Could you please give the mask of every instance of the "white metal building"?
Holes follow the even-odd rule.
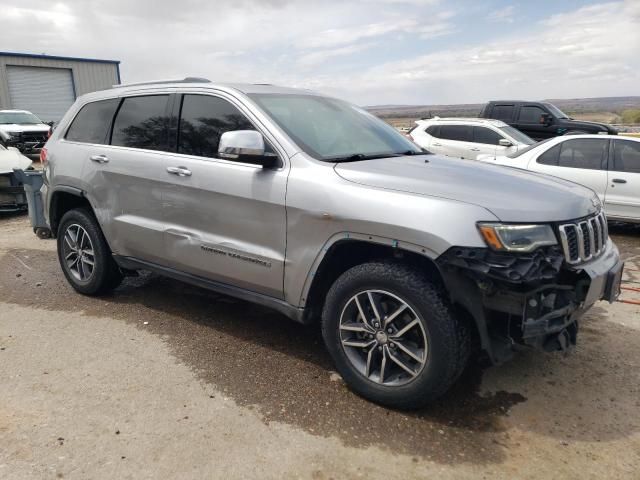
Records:
[[[120,82],[119,61],[4,52],[0,52],[0,109],[17,109],[31,111],[44,121],[58,122],[78,96],[94,91],[106,89]]]

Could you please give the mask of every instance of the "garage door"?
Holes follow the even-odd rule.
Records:
[[[44,121],[59,121],[75,100],[75,95],[71,69],[16,66],[7,66],[7,70],[11,107],[15,109],[19,109],[31,111]]]

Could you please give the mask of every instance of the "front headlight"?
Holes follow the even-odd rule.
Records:
[[[489,223],[479,223],[478,227],[481,234],[488,246],[497,251],[529,252],[534,250],[539,247],[557,244],[557,239],[550,225],[513,225]]]

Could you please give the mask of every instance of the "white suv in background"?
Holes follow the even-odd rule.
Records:
[[[434,118],[415,121],[416,125],[407,135],[417,144],[433,153],[466,159],[476,160],[479,155],[484,154],[501,156],[511,154],[523,149],[536,142],[526,135],[501,121],[475,118]]]

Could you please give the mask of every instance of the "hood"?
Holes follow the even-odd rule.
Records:
[[[569,220],[595,213],[600,207],[600,203],[593,191],[580,185],[557,178],[513,168],[507,168],[475,161],[457,159],[435,155],[422,155],[388,158],[337,164],[335,168],[336,173],[346,180],[356,183],[373,187],[447,199],[482,206],[504,222],[544,222]]]
[[[48,132],[50,128],[48,125],[44,124],[31,125],[15,124],[0,124],[0,131],[11,132]]]
[[[587,121],[579,120],[563,120],[571,124],[569,130],[576,130],[574,129],[584,128],[588,129],[592,132],[595,130],[599,130],[603,132],[614,132],[618,133],[616,129],[607,124],[596,122]]]
[[[5,150],[0,147],[0,174],[12,173],[14,168],[19,169],[25,169],[31,166],[32,162],[27,157],[23,156],[20,152],[16,150],[10,149]]]

